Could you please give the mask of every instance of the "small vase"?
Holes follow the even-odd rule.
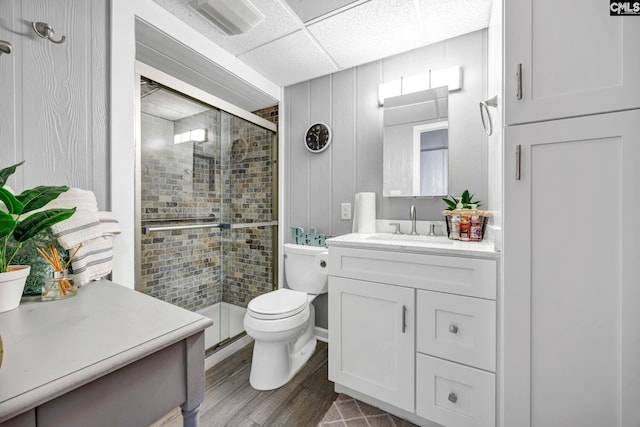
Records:
[[[74,285],[75,275],[68,274],[68,270],[62,271],[53,271],[53,278],[45,279],[42,288],[42,293],[41,297],[42,301],[46,301],[64,299],[76,295],[77,291]]]
[[[12,310],[19,306],[20,302],[27,278],[30,272],[30,266],[17,265],[15,266],[9,266],[8,271],[0,274],[0,313]]]

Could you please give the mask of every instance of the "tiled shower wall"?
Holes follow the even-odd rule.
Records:
[[[170,222],[174,225],[194,222],[190,218],[208,218],[212,221],[219,220],[221,179],[219,155],[220,138],[218,130],[221,114],[216,111],[208,111],[174,122],[143,113],[141,120],[142,133],[141,196],[141,216],[144,224],[151,220],[184,219]],[[221,301],[220,265],[221,265],[219,230],[203,229],[186,231],[160,231],[142,235],[141,268],[143,292],[186,309],[194,311]],[[173,135],[194,128],[207,128],[207,142],[174,144]]]
[[[231,150],[227,188],[229,189],[224,201],[228,214],[227,218],[230,223],[270,222],[274,216],[274,175],[277,171],[274,155],[275,134],[233,116],[230,120],[231,136]],[[274,227],[236,229],[226,233],[223,248],[224,272],[223,301],[245,308],[252,298],[272,290],[274,285],[273,258],[277,256],[277,249],[273,238],[277,234]],[[270,119],[277,121],[277,106],[254,113],[258,115],[268,114]]]
[[[212,111],[174,122],[143,114],[142,121],[142,189],[141,200],[143,221],[174,218],[202,218],[231,223],[269,222],[273,217],[274,174],[277,170],[274,157],[273,145],[277,143],[274,134],[236,117]],[[221,301],[245,307],[253,297],[273,289],[273,257],[277,256],[273,238],[277,231],[271,227],[261,228],[244,228],[220,231],[203,230],[158,232],[142,236],[142,280],[146,293],[190,310],[197,310]],[[173,144],[173,134],[199,127],[207,128],[207,142]],[[277,106],[255,113],[277,123]],[[230,129],[229,135],[220,135],[219,128]],[[224,155],[220,160],[220,144]],[[218,218],[222,202],[222,218]],[[189,221],[171,222],[175,224],[184,223]]]

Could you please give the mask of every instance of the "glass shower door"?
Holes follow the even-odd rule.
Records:
[[[139,167],[137,191],[140,228],[136,288],[152,296],[211,318],[215,324],[205,331],[205,347],[210,350],[243,333],[242,319],[250,298],[273,289],[276,226],[275,197],[275,133],[141,76]]]
[[[243,331],[242,322],[247,305],[252,298],[274,289],[276,281],[277,225],[276,198],[277,178],[277,143],[274,132],[222,111],[221,120],[222,127],[223,173],[224,196],[222,203],[222,220],[231,226],[222,233],[222,306],[230,317],[223,317],[223,334],[232,338]],[[229,319],[227,330],[224,323],[224,319]]]

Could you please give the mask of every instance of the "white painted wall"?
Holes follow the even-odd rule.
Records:
[[[488,137],[488,209],[494,213],[490,225],[491,230],[494,234],[496,249],[501,251],[502,211],[502,183],[503,175],[502,171],[503,141],[503,86],[502,35],[502,1],[494,0],[492,7],[490,21],[490,25],[488,29],[488,90],[487,99],[497,94],[498,100],[498,108],[489,108],[494,130],[492,135]]]

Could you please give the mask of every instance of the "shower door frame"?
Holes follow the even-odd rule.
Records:
[[[222,229],[254,228],[262,226],[275,228],[272,234],[272,247],[274,251],[272,258],[272,268],[271,287],[274,291],[278,286],[278,238],[279,232],[278,191],[279,187],[278,146],[278,140],[277,125],[239,107],[146,64],[136,60],[135,69],[135,132],[135,176],[134,191],[135,255],[135,290],[143,290],[141,268],[142,235],[143,229],[141,207],[141,181],[142,153],[141,116],[140,112],[141,106],[141,75],[160,84],[214,108],[245,120],[257,126],[274,132],[272,147],[273,175],[272,220],[268,222],[239,224],[226,224],[220,227],[220,238],[222,238]],[[169,230],[169,227],[162,227],[163,230]],[[210,228],[216,228],[214,223]]]

